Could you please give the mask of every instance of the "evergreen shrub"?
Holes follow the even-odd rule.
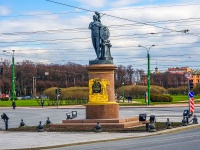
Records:
[[[151,97],[150,98],[151,102],[172,102],[173,101],[173,97],[172,97],[168,95],[155,94],[151,94]]]

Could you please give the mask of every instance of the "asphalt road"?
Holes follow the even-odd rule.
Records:
[[[77,111],[78,115],[76,119],[85,119],[85,108],[50,108],[44,107],[44,108],[38,107],[40,108],[17,108],[14,110],[11,108],[0,108],[0,114],[6,113],[9,118],[9,128],[10,128],[18,127],[22,118],[27,126],[37,126],[39,123],[39,121],[42,121],[42,124],[45,124],[47,117],[49,117],[52,123],[61,123],[63,119],[64,121],[66,118],[66,113],[69,112],[73,111]],[[140,113],[146,113],[148,117],[151,115],[155,115],[156,117],[156,121],[163,122],[165,122],[167,118],[174,122],[181,122],[182,118],[183,111],[189,108],[185,107],[164,107],[160,108],[152,107],[120,107],[119,114],[120,118],[134,117],[138,117]],[[195,110],[195,114],[198,116],[196,117],[200,116],[200,107],[196,107]],[[4,126],[4,122],[1,118],[0,121],[0,128],[2,129],[6,128]]]
[[[56,150],[91,150],[95,149],[102,150],[198,150],[200,147],[200,128],[196,128],[198,129],[194,129],[180,132],[171,134],[167,134],[154,136],[151,136],[143,138],[132,138],[125,140],[110,141],[106,142],[94,143],[79,145],[77,145],[53,149]]]

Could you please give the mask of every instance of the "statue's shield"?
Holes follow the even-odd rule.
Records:
[[[100,29],[100,35],[101,39],[105,40],[105,41],[109,39],[110,33],[108,27],[104,26],[103,25]]]

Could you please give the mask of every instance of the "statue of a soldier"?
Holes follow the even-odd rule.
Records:
[[[95,50],[97,57],[98,60],[100,57],[100,28],[102,25],[100,21],[100,20],[97,15],[94,15],[93,18],[93,23],[92,21],[89,25],[89,29],[91,29],[91,35],[93,46]]]
[[[100,21],[101,17],[100,14],[97,12],[95,12],[95,15],[93,17],[93,23],[92,21],[89,25],[89,29],[91,29],[91,35],[93,46],[95,50],[97,58],[95,59],[98,60],[113,60],[113,59],[110,54],[110,50],[111,46],[109,38],[110,34],[108,27],[102,25],[101,20]]]

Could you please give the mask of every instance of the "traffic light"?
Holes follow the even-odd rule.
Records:
[[[58,88],[58,94],[61,94],[61,90],[62,89]]]
[[[189,86],[190,90],[193,89],[194,85],[193,80],[189,80]]]
[[[0,73],[2,76],[3,72],[3,68],[0,69]]]
[[[55,91],[55,92],[57,95],[61,94],[61,89],[59,88],[58,87]]]

